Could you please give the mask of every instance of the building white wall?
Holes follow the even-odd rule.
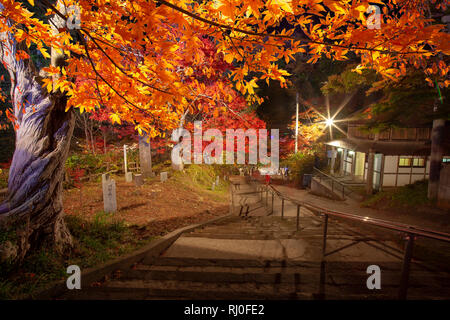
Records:
[[[402,186],[408,184],[413,183],[420,180],[427,179],[429,172],[430,162],[427,158],[425,168],[406,167],[406,168],[398,167],[398,163],[399,156],[385,156],[384,170],[383,179],[383,186]],[[398,176],[397,173],[397,166],[398,168]]]
[[[427,157],[426,162],[425,168],[405,167],[398,167],[399,158],[404,156],[385,156],[384,161],[383,186],[387,187],[402,186],[412,183],[419,180],[428,179],[429,174],[430,162]],[[351,174],[352,172],[351,163],[346,162],[344,168],[345,174]],[[364,180],[368,179],[367,178],[367,161],[364,165]],[[352,156],[347,153],[348,161],[351,161]],[[355,160],[355,155],[353,155],[353,160]]]

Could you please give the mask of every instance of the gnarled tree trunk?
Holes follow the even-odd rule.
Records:
[[[0,250],[4,259],[21,260],[31,248],[47,244],[54,246],[60,252],[72,245],[72,239],[63,219],[62,192],[65,161],[67,157],[74,126],[73,112],[65,112],[66,98],[62,93],[54,93],[48,94],[46,90],[42,88],[39,74],[30,60],[23,60],[17,61],[15,55],[18,45],[10,34],[0,32],[0,38],[2,45],[0,49],[1,58],[8,69],[11,79],[11,99],[16,119],[16,146],[9,174],[8,189],[8,195],[6,201],[0,204],[0,228],[14,228],[16,232],[15,239],[6,243],[0,244]],[[9,246],[7,251],[4,246]]]

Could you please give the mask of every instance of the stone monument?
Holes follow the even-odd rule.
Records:
[[[107,213],[115,213],[117,210],[116,191],[116,187],[115,180],[111,179],[109,174],[103,174],[102,177],[103,203],[104,201],[104,211]]]

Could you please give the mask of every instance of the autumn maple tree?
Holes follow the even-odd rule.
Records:
[[[255,93],[258,80],[275,80],[286,86],[289,74],[276,63],[281,59],[289,61],[299,54],[307,55],[311,64],[324,56],[336,60],[344,60],[349,53],[360,56],[360,63],[356,71],[369,67],[388,79],[393,79],[405,73],[407,68],[417,68],[428,74],[429,82],[443,87],[450,85],[446,60],[450,51],[450,35],[429,15],[430,9],[445,11],[448,0],[234,0],[199,1],[187,0],[141,0],[125,1],[95,0],[63,1],[41,0],[3,0],[0,6],[0,39],[2,64],[10,73],[12,109],[7,113],[16,130],[16,148],[10,171],[8,200],[0,206],[0,220],[3,226],[16,228],[17,242],[8,244],[12,258],[22,259],[30,247],[48,243],[60,250],[71,246],[71,237],[64,223],[61,198],[63,170],[73,129],[74,118],[73,110],[88,111],[107,105],[111,122],[131,122],[137,131],[156,138],[165,130],[177,127],[186,110],[193,112],[199,98],[206,98],[213,115],[219,115],[224,101],[232,102],[233,96],[226,86],[219,86],[213,91],[195,76],[192,65],[201,65],[203,58],[200,53],[204,37],[208,37],[226,63],[234,65],[226,74],[230,82],[249,104],[257,104],[262,101]],[[382,11],[379,28],[368,28],[366,11],[371,3],[379,5]],[[30,50],[36,50],[51,63],[37,71],[30,56]],[[217,71],[206,63],[201,71],[212,77]],[[44,18],[33,16],[37,10],[46,13]]]

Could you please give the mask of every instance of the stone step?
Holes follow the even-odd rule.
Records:
[[[315,235],[323,237],[323,233],[318,230],[310,228],[304,228],[300,226],[298,232],[296,227],[282,228],[264,228],[244,227],[246,228],[238,227],[209,228],[199,229],[195,230],[191,232],[184,234],[190,234],[195,233],[199,234],[208,233],[250,233],[273,232],[295,232],[301,235]],[[338,230],[330,229],[327,233],[327,237],[333,235],[342,235],[345,237],[357,237],[362,238],[357,234],[344,234]],[[369,234],[364,235],[365,238],[379,239],[380,238]],[[392,240],[393,238],[386,237],[386,239]]]
[[[189,233],[185,233],[184,235],[191,234],[196,234],[200,235],[207,234],[260,234],[265,233],[269,234],[276,233],[291,233],[298,232],[295,230],[288,230],[268,229],[266,230],[262,229],[235,229],[223,228],[225,229],[217,230],[211,229],[197,230]]]
[[[180,270],[168,270],[164,268],[157,270],[143,266],[129,271],[123,275],[123,279],[161,280],[190,281],[208,283],[245,283],[276,284],[307,284],[318,283],[320,277],[320,273],[308,274],[303,275],[294,273],[287,273],[265,272],[262,269],[251,271],[247,269],[241,270],[225,271],[224,268],[213,268],[216,270],[205,271],[205,268],[192,267],[178,268]]]
[[[160,256],[158,257],[147,257],[143,264],[155,266],[197,267],[214,267],[257,268],[292,267],[315,268],[321,269],[321,261],[287,260],[236,259],[210,259],[183,257],[168,257]],[[402,266],[401,261],[335,261],[331,260],[326,262],[325,266],[327,270],[362,270],[365,272],[369,265],[379,265],[382,271],[400,271]],[[410,266],[412,271],[424,271],[424,268],[414,263]]]
[[[68,293],[62,298],[67,299],[73,299],[94,300],[99,299],[118,300],[137,299],[141,300],[148,299],[181,299],[204,300],[283,300],[294,299],[309,300],[313,299],[313,294],[300,292],[296,292],[295,288],[291,287],[284,287],[277,289],[270,285],[261,285],[248,283],[236,284],[228,284],[202,283],[187,281],[152,281],[133,280],[129,281],[112,281],[105,283],[101,286],[87,288]]]
[[[233,267],[268,267],[295,266],[320,266],[321,263],[305,261],[296,261],[272,260],[240,259],[207,259],[193,258],[167,257],[162,256],[158,257],[147,257],[143,264],[158,266],[176,266],[180,267],[191,266],[210,266]]]
[[[284,239],[290,239],[294,237],[287,234],[281,234],[265,233],[261,232],[261,233],[248,234],[240,233],[229,234],[221,233],[211,233],[195,234],[197,233],[183,235],[183,237],[198,237],[214,239],[223,239],[246,240],[261,240]]]
[[[202,282],[244,283],[249,282],[275,284],[283,284],[308,285],[313,287],[320,282],[320,268],[302,267],[245,268],[227,267],[170,267],[157,266],[139,265],[133,269],[126,272],[121,279],[162,280],[168,280]],[[326,270],[325,277],[325,283],[329,285],[336,285],[341,287],[348,286],[361,286],[365,287],[368,275],[365,271],[359,270],[331,270]],[[410,277],[409,286],[418,288],[427,287],[438,287],[450,289],[450,278],[446,275],[440,275],[428,272],[421,272],[417,271],[411,273]],[[397,271],[383,271],[381,277],[383,288],[390,287],[397,287],[400,282],[401,273]]]
[[[278,285],[270,284],[246,283],[210,283],[190,281],[156,280],[147,281],[143,280],[113,280],[103,283],[99,286],[86,288],[68,293],[62,298],[69,299],[152,299],[158,298],[165,299],[224,299],[229,300],[244,299],[248,300],[261,299],[277,300],[298,299],[312,299],[320,297],[320,291],[325,299],[395,299],[398,292],[398,286],[385,286],[378,290],[370,290],[364,285],[341,286],[325,284],[321,290],[319,285],[286,284],[282,283]],[[420,288],[410,287],[408,291],[409,299],[429,297],[440,299],[448,298],[448,292],[441,289],[431,288]]]

